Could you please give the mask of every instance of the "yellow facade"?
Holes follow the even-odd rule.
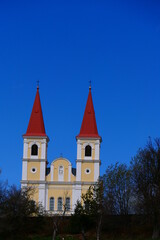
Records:
[[[67,197],[70,198],[70,203],[72,208],[72,189],[71,187],[67,187],[63,185],[64,186],[49,186],[48,193],[48,200],[47,205],[48,203],[48,208],[49,210],[50,198],[53,197],[54,199],[54,209],[55,211],[58,210],[58,206],[57,205],[59,196],[60,198],[61,196],[63,204],[65,204],[65,201]]]
[[[96,140],[91,139],[86,141],[84,140],[81,141],[81,153],[80,151],[81,159],[77,159],[77,168],[73,170],[71,162],[67,159],[62,157],[56,159],[51,163],[50,168],[46,169],[47,164],[47,160],[45,157],[43,160],[42,156],[46,156],[46,154],[43,154],[43,151],[47,151],[47,142],[46,144],[46,148],[43,149],[42,145],[43,139],[36,138],[32,139],[27,138],[25,141],[27,141],[27,159],[23,158],[27,163],[27,177],[26,181],[27,185],[31,186],[35,189],[33,199],[38,203],[42,202],[42,199],[46,210],[50,211],[50,205],[51,197],[54,204],[54,208],[52,205],[52,211],[58,211],[58,198],[62,198],[62,203],[65,204],[66,198],[69,198],[70,204],[70,213],[73,212],[76,202],[80,198],[82,194],[86,193],[86,192],[90,185],[95,183],[95,144]],[[85,148],[88,144],[92,147],[91,156],[85,156]],[[33,144],[36,144],[38,150],[37,155],[32,155],[31,151]],[[25,181],[22,180],[23,184]],[[79,173],[79,178],[77,177]]]
[[[30,180],[35,180],[39,181],[40,179],[40,162],[35,162],[29,161],[28,164],[27,179]],[[33,171],[35,168],[35,172]]]
[[[90,182],[94,182],[94,164],[92,163],[86,162],[88,163],[82,162],[82,170],[81,181],[84,182],[88,182],[86,181]],[[89,173],[87,173],[87,169],[89,169]]]

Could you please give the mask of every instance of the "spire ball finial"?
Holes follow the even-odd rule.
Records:
[[[37,91],[39,88],[39,80],[37,80]]]
[[[91,79],[89,82],[89,90],[91,90]]]

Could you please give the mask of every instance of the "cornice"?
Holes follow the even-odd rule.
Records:
[[[100,163],[101,165],[101,160],[97,160],[99,159],[95,160],[91,160],[83,159],[84,160],[80,159],[77,159],[76,162],[80,162],[91,163]]]
[[[27,158],[22,158],[22,161],[25,162],[47,162],[47,159],[41,159]]]
[[[40,184],[51,185],[55,186],[54,185],[60,186],[61,185],[65,185],[69,186],[70,184],[70,186],[73,185],[71,186],[75,185],[73,186],[80,185],[92,185],[96,183],[97,182],[86,182],[82,181],[66,182],[50,181],[41,181],[25,180],[21,180],[21,184]]]

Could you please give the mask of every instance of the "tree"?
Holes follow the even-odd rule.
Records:
[[[81,202],[81,201],[78,200],[76,204],[75,210],[74,214],[71,219],[72,224],[72,228],[77,230],[78,228],[78,232],[80,230],[82,235],[82,239],[84,240],[86,239],[85,234],[86,231],[89,227],[92,221],[91,220],[90,216],[89,216],[85,213],[85,209]]]
[[[1,198],[0,203],[0,222],[1,220],[0,229],[0,233],[10,235],[10,237],[14,239],[15,237],[16,236],[27,233],[27,227],[29,223],[29,217],[38,216],[39,214],[39,206],[35,204],[36,203],[32,200],[33,190],[34,189],[30,188],[18,189],[17,187],[13,186],[10,187],[3,184],[2,183],[0,190]],[[4,190],[3,193],[1,190]]]
[[[131,163],[132,167],[133,178],[135,198],[136,199],[135,204],[135,209],[138,214],[144,214],[148,216],[149,216],[149,218],[153,220],[153,231],[152,238],[158,238],[159,236],[159,228],[160,206],[160,139],[156,139],[152,142],[151,138],[150,137],[145,147],[139,149],[136,155],[133,159]]]
[[[126,164],[120,164],[116,163],[115,165],[111,165],[107,168],[105,173],[102,178],[104,183],[104,190],[105,206],[105,210],[106,214],[113,215],[128,215],[131,210],[131,205],[130,207],[132,193],[131,172],[131,171],[127,166]]]
[[[62,202],[62,209],[61,211],[53,212],[52,214],[52,212],[48,215],[53,218],[53,229],[52,240],[55,240],[56,238],[57,232],[58,234],[59,227],[62,222],[64,219],[66,212],[67,211],[69,211],[66,201],[66,199],[68,196],[68,192],[66,192],[68,191],[64,192],[64,194]]]
[[[85,239],[84,230],[84,226],[83,221],[85,222],[85,221],[87,217],[94,222],[95,222],[96,226],[96,234],[97,240],[101,239],[100,238],[101,228],[103,211],[104,207],[104,199],[103,182],[104,181],[100,180],[94,185],[91,185],[85,194],[82,194],[82,202],[78,201],[76,205],[75,211],[74,215],[79,215],[79,219],[83,220],[81,224],[82,228],[82,233],[83,239]]]

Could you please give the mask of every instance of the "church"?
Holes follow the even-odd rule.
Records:
[[[54,160],[48,168],[47,163],[47,148],[49,143],[49,139],[45,131],[45,127],[43,117],[41,104],[39,90],[39,86],[37,86],[37,90],[28,126],[26,133],[23,136],[23,147],[22,170],[21,188],[30,186],[34,188],[33,200],[36,202],[41,204],[46,211],[58,213],[63,210],[64,203],[65,204],[68,216],[69,215],[74,212],[75,205],[78,199],[81,200],[81,195],[86,192],[90,185],[93,185],[98,179],[100,172],[100,146],[102,139],[98,133],[91,90],[91,85],[89,89],[88,97],[80,131],[76,137],[77,149],[76,168],[73,168],[71,163],[68,159],[61,157]]]

